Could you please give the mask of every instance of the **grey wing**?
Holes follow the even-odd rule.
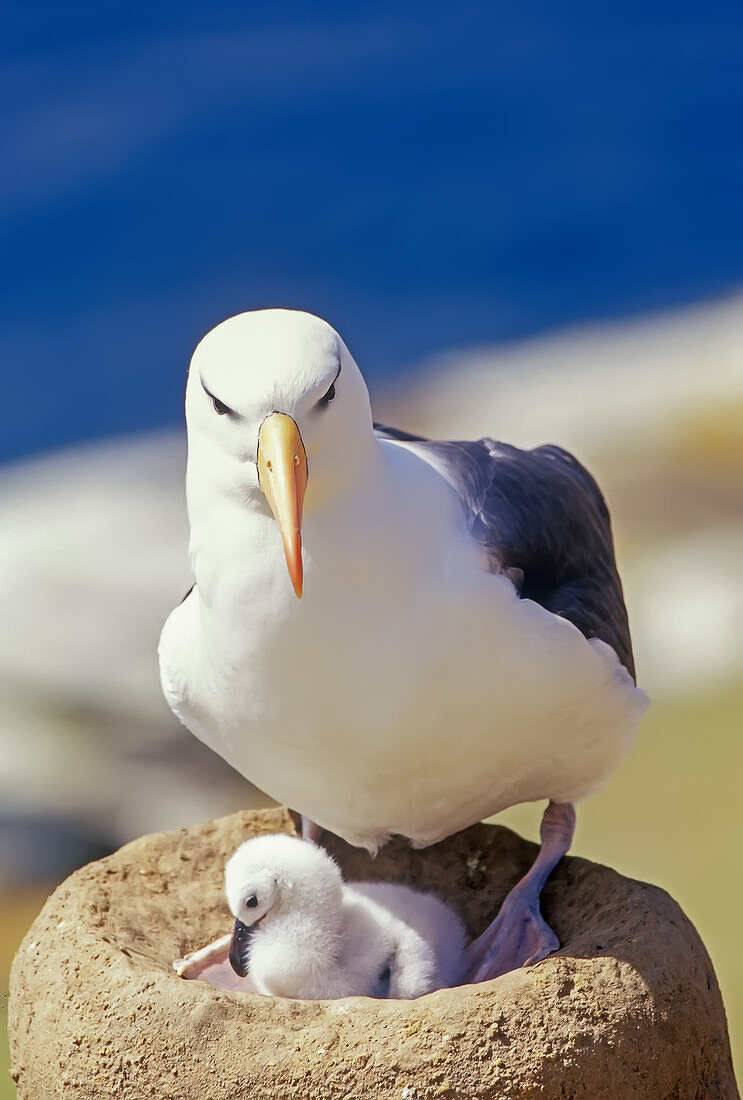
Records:
[[[586,469],[568,452],[552,444],[526,451],[488,438],[472,442],[432,441],[390,428],[374,425],[380,437],[410,443],[420,452],[428,451],[460,495],[475,538],[485,550],[491,571],[508,574],[515,582],[521,597],[534,600],[551,612],[571,621],[588,638],[598,638],[611,646],[633,678],[635,671],[627,614],[615,559],[609,512],[600,489]]]

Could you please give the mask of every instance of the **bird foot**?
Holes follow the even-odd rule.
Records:
[[[467,949],[468,966],[464,983],[476,983],[492,979],[519,968],[534,965],[559,948],[559,940],[542,916],[539,907],[539,895],[533,889],[524,889],[519,885],[508,894],[495,920]]]
[[[233,991],[255,992],[255,987],[250,978],[237,975],[231,967],[228,957],[232,934],[227,935],[173,962],[173,969],[183,979],[204,981],[216,987]]]

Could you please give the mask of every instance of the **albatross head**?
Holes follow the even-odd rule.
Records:
[[[244,502],[269,506],[281,531],[287,566],[296,595],[301,599],[303,582],[301,530],[303,509],[317,504],[349,482],[368,457],[374,439],[368,391],[358,368],[337,332],[323,320],[304,312],[275,309],[244,313],[223,322],[204,337],[193,354],[185,399],[189,441],[189,506],[216,488]],[[211,478],[197,476],[207,467]]]
[[[253,838],[241,844],[225,866],[225,890],[229,906],[236,919],[229,954],[232,969],[241,976],[246,976],[250,941],[258,925],[264,922],[267,927],[279,916],[289,920],[309,914],[321,914],[323,923],[332,928],[334,918],[340,910],[342,891],[342,878],[339,868],[328,854],[310,842],[281,834]]]

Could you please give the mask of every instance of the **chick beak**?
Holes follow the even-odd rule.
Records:
[[[248,970],[247,950],[251,935],[252,929],[236,918],[228,955],[231,967],[236,974],[241,977],[247,977]]]
[[[286,414],[275,412],[264,418],[259,432],[257,460],[259,483],[281,531],[287,567],[297,598],[302,598],[303,574],[301,530],[303,502],[308,478],[307,458],[300,432],[294,420]]]

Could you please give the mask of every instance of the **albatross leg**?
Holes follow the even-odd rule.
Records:
[[[560,947],[556,935],[543,919],[540,910],[540,896],[547,879],[557,863],[570,848],[575,826],[575,812],[573,804],[550,802],[543,816],[540,830],[541,844],[539,853],[532,867],[507,895],[495,920],[468,948],[468,970],[464,981],[475,983],[491,979],[521,967],[535,964]]]
[[[301,818],[301,826],[300,830],[302,839],[308,840],[313,842],[319,846],[322,846],[322,841],[324,832],[323,828],[319,826],[308,817],[302,813]]]
[[[326,830],[319,826],[307,816],[289,808],[288,812],[293,822],[296,833],[303,839],[308,840],[323,848],[324,846],[323,841]]]

